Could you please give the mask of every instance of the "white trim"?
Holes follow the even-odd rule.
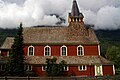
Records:
[[[101,75],[102,77],[103,74],[102,65],[95,65],[95,76],[100,76]],[[96,73],[99,72],[97,70],[97,66],[99,66],[100,70],[100,74]]]
[[[84,56],[84,47],[82,45],[78,45],[80,46],[77,46],[77,56]],[[82,51],[83,55],[78,55],[78,48],[81,47],[82,47]]]
[[[62,47],[61,45],[60,51],[60,55],[63,56],[67,56],[67,48],[64,44]],[[62,48],[65,47],[66,49],[66,55],[62,55]]]
[[[98,50],[99,56],[101,52],[100,51],[100,45],[98,45]]]
[[[32,45],[28,47],[28,54],[26,55],[30,56],[34,56],[34,45],[33,47]],[[33,49],[33,55],[29,55],[29,48],[32,47]]]
[[[79,72],[80,71],[86,71],[87,70],[87,66],[86,65],[80,65],[78,67]],[[85,66],[85,69],[83,69],[83,67],[84,66]],[[80,66],[82,67],[82,69],[80,69]]]
[[[47,46],[44,47],[44,56],[51,56],[51,47],[47,45]],[[45,48],[48,47],[49,47],[50,51],[49,50],[49,55],[45,55]]]
[[[115,75],[115,66],[113,64],[113,75]]]

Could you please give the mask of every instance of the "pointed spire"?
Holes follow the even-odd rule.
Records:
[[[84,18],[82,17],[84,17],[82,13],[80,13],[77,3],[77,1],[75,0],[73,0],[72,11],[71,12],[71,16],[78,17]]]
[[[79,16],[79,12],[80,14],[79,10],[76,0],[73,0],[72,10],[71,15],[72,16]]]

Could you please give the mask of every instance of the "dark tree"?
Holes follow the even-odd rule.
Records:
[[[64,69],[65,65],[66,67],[66,63],[63,59],[60,63],[55,62],[57,61],[57,57],[56,59],[55,57],[51,59],[47,58],[46,61],[47,65],[46,66],[46,72],[48,76],[63,76],[63,73],[65,72]]]
[[[8,65],[9,63],[8,68],[8,74],[12,76],[22,76],[24,73],[24,63],[23,65],[24,59],[24,46],[23,37],[22,30],[23,32],[22,23],[20,23],[20,25],[18,29],[17,34],[15,37],[14,42],[12,46],[12,49],[10,53],[10,59]]]

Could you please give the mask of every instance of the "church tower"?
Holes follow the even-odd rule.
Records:
[[[73,0],[73,3],[71,13],[70,12],[68,18],[69,26],[70,30],[69,28],[69,34],[72,36],[79,36],[77,35],[86,36],[87,34],[87,30],[84,23],[83,19],[84,17],[82,13],[80,12],[78,7],[77,2],[76,0]],[[72,33],[74,32],[77,32],[77,34]]]
[[[71,13],[69,13],[69,23],[72,22],[79,22],[83,21],[84,16],[83,15],[83,14],[79,12],[79,10],[76,0],[73,0],[73,3]]]

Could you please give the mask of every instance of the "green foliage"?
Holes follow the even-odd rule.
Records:
[[[60,63],[56,63],[57,59],[57,57],[56,59],[55,57],[51,59],[47,58],[46,60],[47,66],[46,64],[47,68],[46,66],[46,72],[48,76],[63,76],[64,68],[66,65],[66,63],[63,59]]]
[[[12,49],[10,53],[10,59],[8,63],[8,74],[12,76],[22,76],[24,73],[24,63],[23,65],[24,59],[24,49],[23,51],[24,47],[23,38],[22,34],[23,28],[22,27],[22,23],[21,23],[19,28],[18,29],[17,35],[15,37],[14,42],[12,46]]]
[[[116,46],[111,46],[113,47],[110,47],[107,49],[106,56],[109,60],[114,62],[115,64],[116,70],[120,70],[120,48]],[[120,74],[120,73],[119,72],[119,74]]]
[[[95,32],[97,36],[100,41],[101,49],[101,55],[105,57],[107,49],[112,46],[114,45],[119,47],[120,49],[120,35],[119,37],[120,33],[120,29],[116,30],[96,30]]]

